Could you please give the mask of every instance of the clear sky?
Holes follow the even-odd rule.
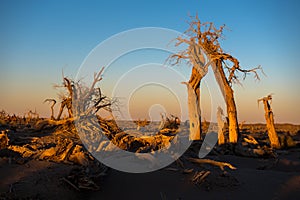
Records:
[[[51,85],[61,82],[61,73],[63,68],[65,74],[71,77],[75,77],[78,69],[89,52],[101,42],[114,34],[134,28],[145,27],[163,27],[182,32],[188,27],[186,23],[190,15],[198,14],[201,20],[214,22],[218,26],[226,23],[228,28],[225,32],[226,39],[222,42],[224,50],[237,57],[244,68],[262,66],[267,76],[262,76],[260,82],[255,81],[250,77],[243,83],[243,87],[234,86],[240,121],[253,122],[265,122],[262,107],[257,108],[257,99],[270,93],[275,93],[274,100],[272,104],[276,122],[290,122],[300,124],[300,105],[299,75],[300,41],[300,1],[293,0],[256,0],[232,1],[188,0],[184,1],[174,0],[129,1],[131,0],[117,1],[29,1],[1,0],[0,5],[0,92],[1,96],[0,108],[12,113],[22,114],[35,109],[44,116],[49,116],[49,105],[43,103],[43,99],[56,97],[57,92]]]

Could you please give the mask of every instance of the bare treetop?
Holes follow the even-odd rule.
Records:
[[[196,14],[196,16],[191,18],[191,22],[188,23],[189,27],[184,33],[188,38],[180,35],[177,39],[176,47],[182,44],[186,44],[190,47],[182,51],[177,54],[172,55],[170,58],[175,60],[174,65],[179,63],[183,59],[188,59],[188,62],[195,67],[196,67],[200,74],[205,75],[210,64],[214,63],[217,60],[221,61],[223,65],[224,70],[228,72],[226,78],[230,85],[233,83],[240,83],[239,71],[242,75],[243,81],[249,73],[253,73],[255,79],[260,80],[259,75],[257,71],[259,70],[263,73],[261,66],[256,67],[252,69],[242,69],[239,63],[238,59],[229,54],[224,52],[219,42],[219,39],[224,39],[223,33],[225,26],[224,24],[217,29],[212,22],[208,22],[202,23]],[[210,62],[206,63],[204,62],[203,53],[209,56]],[[204,51],[201,54],[201,50]]]

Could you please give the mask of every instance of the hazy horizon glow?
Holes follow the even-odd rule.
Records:
[[[225,5],[223,1],[197,1],[191,0],[183,2],[154,0],[145,2],[130,0],[118,2],[118,7],[114,1],[103,2],[97,1],[77,1],[73,2],[65,1],[9,1],[3,0],[0,4],[0,25],[1,29],[0,40],[0,84],[0,91],[1,95],[0,108],[10,113],[22,115],[30,110],[37,110],[41,117],[50,117],[50,106],[42,101],[48,98],[55,98],[59,103],[58,91],[53,88],[53,84],[60,84],[62,80],[62,71],[67,76],[74,79],[81,65],[91,50],[101,42],[115,34],[134,28],[149,27],[161,27],[183,32],[188,28],[189,15],[193,15],[197,13],[202,21],[214,22],[217,27],[226,23],[225,39],[222,43],[223,49],[239,59],[242,68],[251,68],[261,65],[267,76],[261,75],[261,81],[255,81],[251,75],[244,81],[242,86],[234,85],[235,97],[240,122],[245,121],[249,123],[264,122],[264,113],[262,104],[258,108],[257,99],[274,92],[274,97],[272,105],[276,123],[289,123],[300,124],[300,108],[298,104],[300,100],[299,80],[300,68],[298,63],[300,41],[299,37],[300,33],[300,2],[295,0],[282,1],[276,0],[256,1],[227,1]],[[107,73],[113,76],[103,77],[104,90],[108,93],[112,91],[109,85],[114,76],[122,75],[126,68],[141,65],[140,60],[147,60],[153,63],[161,63],[169,55],[148,51],[142,52],[134,52],[112,63],[112,67],[107,69]],[[150,101],[142,105],[142,94],[146,92],[145,88],[137,91],[131,102],[131,114],[137,117],[143,117],[147,113],[156,117],[163,108],[151,105]],[[209,95],[203,85],[203,109],[210,107]],[[176,70],[182,71],[185,75],[187,82],[190,69],[182,66],[175,66]],[[172,111],[176,112],[176,102],[169,93],[173,105]],[[155,91],[150,88],[151,93],[156,96]],[[108,47],[107,51],[117,51]],[[57,114],[59,104],[55,109]],[[98,69],[102,66],[93,66]],[[210,108],[207,117],[209,118]]]

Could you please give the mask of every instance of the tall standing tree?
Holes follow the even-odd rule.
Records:
[[[232,83],[240,83],[239,72],[243,74],[243,79],[245,79],[248,74],[252,72],[254,74],[254,78],[259,79],[257,71],[262,68],[260,66],[249,70],[241,69],[238,59],[229,54],[224,52],[220,45],[219,40],[222,36],[225,25],[224,25],[217,29],[212,23],[201,23],[197,15],[189,23],[189,29],[185,33],[186,37],[177,37],[177,45],[185,44],[189,46],[186,50],[173,55],[172,58],[177,58],[176,64],[182,59],[188,59],[188,61],[193,67],[193,69],[191,77],[200,77],[200,81],[197,82],[195,92],[197,94],[201,79],[206,75],[208,66],[212,66],[213,71],[224,98],[227,107],[227,111],[229,126],[229,142],[234,144],[238,142],[239,129],[237,115],[237,110],[234,97],[234,92],[232,88]],[[209,62],[203,64],[204,58],[203,50],[209,59]],[[196,102],[195,107],[199,107],[199,102]],[[200,92],[197,98],[199,101]],[[194,106],[189,105],[189,109]],[[201,76],[197,75],[198,72]],[[192,104],[192,101],[188,102]],[[189,82],[191,82],[191,78]]]
[[[202,130],[201,125],[201,120],[200,97],[200,87],[201,81],[206,74],[207,74],[209,65],[206,62],[205,56],[201,46],[201,41],[198,41],[198,38],[194,37],[190,37],[189,39],[178,37],[177,40],[176,46],[180,45],[183,43],[188,44],[188,48],[182,51],[177,54],[172,55],[171,58],[175,60],[174,65],[178,64],[182,59],[184,59],[193,66],[192,71],[190,78],[188,82],[182,82],[187,85],[188,95],[188,105],[190,125],[190,140],[201,140],[201,134]]]

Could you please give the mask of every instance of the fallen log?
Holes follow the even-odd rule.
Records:
[[[191,158],[186,158],[190,161],[194,163],[201,164],[208,164],[213,165],[218,167],[223,171],[224,171],[224,167],[227,167],[233,170],[238,169],[229,163],[216,161],[208,159]]]
[[[247,137],[243,138],[245,142],[250,143],[248,144],[258,145],[258,143],[256,139],[252,136],[251,135],[247,135]]]

